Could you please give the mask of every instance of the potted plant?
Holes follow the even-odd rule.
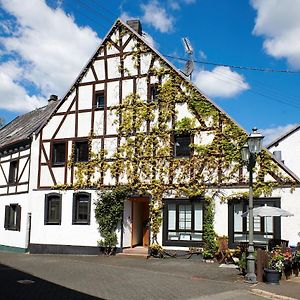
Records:
[[[284,256],[280,247],[276,247],[270,254],[269,259],[268,266],[269,267],[264,269],[264,274],[265,282],[271,284],[279,284],[279,280],[281,279],[282,272],[284,265],[283,260],[284,262]]]

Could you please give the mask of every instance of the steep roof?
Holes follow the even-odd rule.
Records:
[[[267,149],[269,149],[277,144],[288,137],[289,136],[295,132],[299,129],[300,129],[300,125],[299,124],[297,125],[289,131],[285,133],[276,139],[266,146]]]
[[[39,131],[40,127],[42,127],[47,120],[50,116],[60,101],[53,101],[46,106],[36,109],[30,112],[23,115],[17,117],[5,126],[0,130],[0,148],[7,148],[13,145],[29,139],[34,133]]]

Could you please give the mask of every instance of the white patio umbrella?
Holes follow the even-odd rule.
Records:
[[[267,238],[267,217],[288,217],[293,216],[295,215],[283,209],[277,207],[267,206],[266,204],[263,206],[261,206],[253,208],[253,217],[266,217],[266,225],[265,223],[266,236]],[[247,217],[249,211],[245,211],[241,216],[243,217]]]
[[[256,217],[274,217],[278,216],[281,217],[285,217],[294,216],[293,214],[283,209],[276,207],[269,206],[265,205],[266,206],[262,206],[253,208],[253,216]],[[247,211],[241,215],[243,216],[241,217],[247,217],[248,215],[248,211]]]

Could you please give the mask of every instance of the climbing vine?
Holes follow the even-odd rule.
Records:
[[[152,247],[156,249],[160,248],[157,238],[161,226],[162,218],[163,199],[166,193],[170,193],[176,196],[185,197],[201,196],[205,198],[206,209],[204,216],[203,241],[207,252],[213,252],[216,246],[213,226],[214,206],[215,199],[228,201],[234,198],[245,197],[248,193],[224,194],[221,190],[221,186],[231,186],[232,182],[245,184],[247,180],[242,172],[243,168],[240,156],[240,149],[247,139],[247,134],[228,117],[218,109],[190,83],[183,80],[175,71],[170,69],[160,58],[153,54],[161,67],[151,67],[148,74],[147,82],[154,77],[158,82],[158,93],[156,101],[147,101],[137,93],[126,95],[121,104],[110,108],[116,115],[116,122],[119,141],[119,145],[108,162],[106,151],[102,150],[93,154],[92,147],[93,134],[90,138],[90,161],[83,163],[74,163],[74,157],[73,150],[70,158],[69,167],[76,167],[74,188],[95,187],[101,191],[105,186],[103,178],[108,171],[115,182],[110,190],[100,194],[96,207],[96,216],[102,238],[100,245],[112,246],[116,244],[116,236],[114,232],[121,216],[124,199],[128,196],[129,191],[138,191],[151,196],[150,209],[150,222],[152,233]],[[257,175],[254,187],[254,193],[256,197],[260,195],[271,195],[273,189],[279,183],[291,183],[291,179],[283,176],[268,152],[264,150],[258,157],[256,169]],[[193,137],[193,141],[190,145],[191,151],[191,156],[182,158],[174,157],[174,135],[189,132]],[[150,49],[141,43],[135,43],[131,54],[135,68],[140,68],[141,55],[149,54]],[[177,109],[182,105],[186,105],[189,115],[179,119]],[[266,179],[269,174],[277,181]],[[213,198],[207,195],[213,190]],[[123,60],[120,66],[124,71]],[[123,190],[118,190],[121,184]]]

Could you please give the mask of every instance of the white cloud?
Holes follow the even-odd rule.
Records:
[[[250,88],[249,84],[246,82],[244,77],[238,73],[233,71],[228,67],[218,66],[211,71],[201,70],[195,71],[194,76],[194,81],[197,86],[206,94],[211,97],[217,97],[228,98],[233,97],[242,92]]]
[[[199,53],[200,59],[206,60],[207,58],[207,56],[204,51],[200,50]]]
[[[11,89],[14,86],[19,97],[16,109],[23,106],[29,111],[32,107],[21,104],[25,101],[39,105],[44,105],[44,98],[52,94],[57,94],[61,96],[65,93],[82,68],[84,64],[95,50],[100,41],[96,33],[87,27],[79,27],[71,16],[67,15],[60,8],[54,9],[49,8],[44,0],[0,0],[3,9],[16,18],[16,21],[11,28],[10,35],[0,38],[0,45],[8,54],[14,54],[15,59],[13,61],[16,67],[20,69],[22,76],[39,90],[40,95],[36,97],[31,97],[20,80],[14,77],[9,73],[2,69],[1,74],[6,83],[0,83],[0,101],[9,102],[11,96],[12,102],[16,103],[16,98]],[[12,92],[3,95],[3,91],[8,89]],[[6,107],[6,104],[0,103],[1,107]]]
[[[176,10],[180,10],[180,6],[178,2],[173,0],[169,0],[168,2],[168,6],[169,5],[171,9]]]
[[[253,7],[257,10],[257,15],[253,32],[256,36],[263,36],[265,40],[263,46],[266,52],[270,55],[276,58],[285,58],[293,69],[300,69],[300,20],[299,16],[300,6],[300,1],[292,0],[252,0],[251,3]]]
[[[167,13],[166,9],[161,6],[157,0],[151,0],[146,4],[141,4],[141,8],[143,12],[142,20],[143,22],[152,26],[156,29],[163,33],[169,32],[173,30],[174,20],[172,16]]]
[[[262,129],[260,131],[264,136],[263,142],[265,146],[271,143],[276,139],[280,137],[291,130],[297,125],[300,125],[298,124],[287,124],[287,125]]]
[[[10,111],[18,112],[22,113],[36,108],[47,104],[46,98],[34,96],[29,96],[26,90],[18,83],[18,79],[22,76],[22,70],[18,66],[11,62],[0,64],[0,93],[1,97],[0,104],[0,108]]]

